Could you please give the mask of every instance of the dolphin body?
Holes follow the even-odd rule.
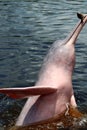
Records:
[[[4,93],[13,98],[22,98],[29,97],[22,110],[20,114],[16,123],[16,126],[24,126],[51,118],[56,116],[63,112],[67,109],[67,104],[69,104],[74,107],[78,107],[77,106],[74,95],[72,83],[72,77],[73,71],[75,64],[75,43],[78,36],[83,27],[87,21],[87,15],[85,15],[77,13],[78,18],[80,18],[80,21],[76,26],[69,36],[64,40],[59,42],[59,41],[54,42],[49,50],[49,51],[44,60],[39,74],[38,79],[35,85],[35,86],[30,87],[18,88],[2,88],[0,89],[0,93]]]

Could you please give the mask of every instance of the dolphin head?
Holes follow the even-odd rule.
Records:
[[[87,21],[87,15],[81,14],[82,13],[77,13],[77,15],[80,20],[79,22],[73,30],[65,40],[61,41],[57,41],[53,43],[46,58],[45,59],[45,63],[48,64],[53,64],[60,68],[62,67],[63,68],[66,70],[69,70],[67,71],[72,73],[75,65],[75,46],[76,40],[80,32]]]

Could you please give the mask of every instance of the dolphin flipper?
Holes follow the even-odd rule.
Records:
[[[25,98],[30,96],[41,95],[49,94],[54,92],[58,90],[57,89],[56,87],[51,87],[47,86],[43,87],[45,86],[33,86],[31,87],[26,87],[20,88],[22,87],[18,88],[2,88],[0,89],[0,93],[6,94],[7,95],[12,98],[18,99],[21,98]]]

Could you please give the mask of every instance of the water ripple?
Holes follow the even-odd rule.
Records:
[[[30,86],[34,84],[37,79],[37,76],[42,63],[43,59],[52,43],[53,42],[58,39],[59,40],[64,39],[71,31],[77,22],[78,20],[76,16],[76,14],[79,10],[79,12],[87,13],[86,7],[87,3],[87,1],[85,0],[84,1],[78,0],[79,1],[67,0],[53,0],[55,1],[49,0],[50,1],[44,0],[20,0],[22,1],[8,0],[0,0],[0,87],[4,87],[23,86]],[[77,101],[80,106],[84,105],[83,106],[87,105],[86,81],[87,73],[87,27],[86,25],[84,29],[81,33],[77,41],[76,46],[76,64],[73,77],[73,83]],[[2,102],[0,102],[2,108]],[[7,103],[7,98],[6,101]],[[86,108],[85,111],[87,110]]]

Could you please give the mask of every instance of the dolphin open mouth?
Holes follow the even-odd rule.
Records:
[[[77,16],[81,21],[80,20],[73,30],[66,39],[66,42],[65,45],[66,43],[75,44],[77,38],[80,32],[87,21],[87,14],[85,14],[77,13]]]

